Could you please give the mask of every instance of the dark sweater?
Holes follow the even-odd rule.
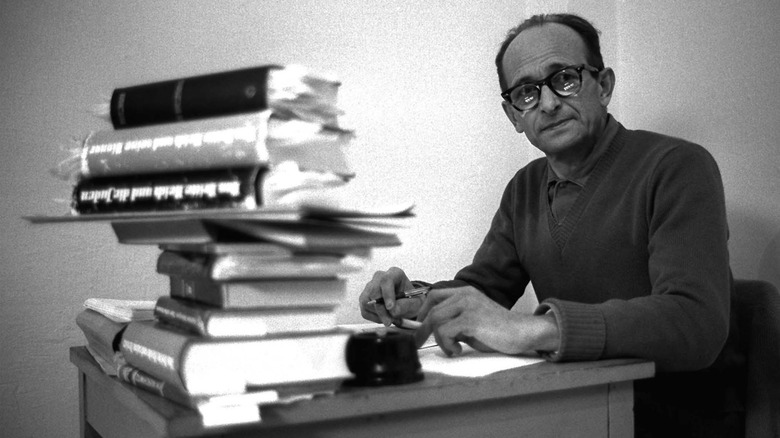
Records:
[[[639,357],[655,361],[658,372],[702,369],[712,363],[726,341],[729,323],[730,272],[727,245],[728,235],[723,188],[718,167],[710,154],[700,146],[678,139],[644,131],[630,131],[620,125],[616,136],[591,173],[583,189],[560,225],[552,217],[547,196],[547,162],[544,158],[533,161],[517,173],[506,188],[490,229],[472,263],[457,273],[454,283],[468,283],[508,308],[522,295],[528,282],[532,282],[540,303],[537,313],[553,311],[562,335],[560,350],[550,357],[554,360],[591,360],[621,357]]]

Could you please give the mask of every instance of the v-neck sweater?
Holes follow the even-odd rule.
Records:
[[[680,139],[649,132],[628,130],[619,124],[618,133],[591,172],[584,186],[561,223],[555,220],[549,206],[547,190],[548,166],[545,158],[536,159],[517,172],[506,188],[490,229],[470,265],[463,268],[448,285],[470,284],[509,309],[531,281],[540,303],[535,313],[554,312],[561,336],[560,348],[549,358],[554,361],[636,357],[654,360],[659,371],[680,371],[702,369],[713,362],[724,344],[728,331],[731,278],[727,245],[728,234],[723,187],[716,161],[703,147]]]

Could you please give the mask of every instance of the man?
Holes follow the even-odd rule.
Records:
[[[394,299],[397,293],[415,286],[399,267],[376,273],[360,296],[361,312],[366,319],[387,324],[406,316],[423,322],[415,334],[420,342],[432,334],[446,354],[459,354],[462,341],[478,349],[513,354],[537,350],[552,361],[593,360],[622,357],[639,357],[655,361],[659,377],[636,385],[637,435],[657,420],[676,425],[664,433],[725,433],[722,411],[740,407],[724,406],[731,393],[708,394],[710,406],[701,406],[699,398],[684,394],[686,384],[706,386],[713,375],[689,372],[710,367],[722,351],[728,336],[731,282],[727,246],[728,235],[723,188],[717,164],[705,149],[686,141],[649,132],[627,130],[606,111],[615,85],[615,73],[603,65],[597,31],[589,22],[572,14],[534,16],[510,31],[496,58],[504,111],[516,130],[546,155],[522,168],[507,185],[488,233],[470,265],[459,271],[453,280],[434,283],[426,298]],[[509,310],[531,281],[541,303],[532,316]],[[381,296],[385,306],[367,303]]]

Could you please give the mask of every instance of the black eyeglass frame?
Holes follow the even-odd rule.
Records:
[[[557,96],[563,98],[569,97],[577,93],[579,89],[569,94],[562,94],[555,89],[552,85],[552,78],[568,69],[573,69],[577,72],[581,89],[582,83],[582,71],[585,70],[595,73],[599,73],[603,70],[586,64],[581,64],[579,65],[573,65],[564,67],[552,73],[545,78],[539,81],[521,83],[506,90],[501,93],[501,97],[513,107],[519,111],[524,112],[530,111],[538,106],[542,91],[541,87],[545,85]],[[539,96],[533,106],[525,109],[518,108],[511,100],[511,93],[514,89],[530,85],[535,86]]]

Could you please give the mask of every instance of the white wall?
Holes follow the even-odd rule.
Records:
[[[74,436],[78,430],[75,370],[68,361],[68,347],[84,343],[74,319],[85,298],[95,296],[148,299],[167,293],[164,278],[154,272],[156,248],[119,246],[107,224],[31,226],[19,218],[30,214],[66,212],[69,187],[46,172],[65,156],[58,148],[109,124],[90,115],[91,106],[105,101],[116,86],[266,63],[299,63],[336,73],[342,78],[341,103],[359,136],[351,155],[361,182],[417,200],[417,219],[402,247],[375,251],[371,270],[403,265],[414,278],[446,279],[470,259],[486,230],[506,180],[538,152],[512,130],[500,107],[493,57],[505,31],[527,13],[558,9],[584,13],[602,30],[605,60],[617,71],[618,85],[612,111],[628,127],[656,130],[700,142],[714,154],[723,172],[731,222],[733,267],[737,277],[766,278],[780,285],[780,164],[777,102],[780,94],[772,78],[780,69],[776,23],[780,17],[776,0],[720,2],[717,6],[705,1],[602,2],[532,1],[405,2],[395,1],[173,1],[159,2],[21,1],[0,1],[0,211],[2,259],[0,273],[0,428],[5,436]],[[359,321],[354,298],[340,312],[341,322]],[[369,273],[349,283],[355,298]]]

